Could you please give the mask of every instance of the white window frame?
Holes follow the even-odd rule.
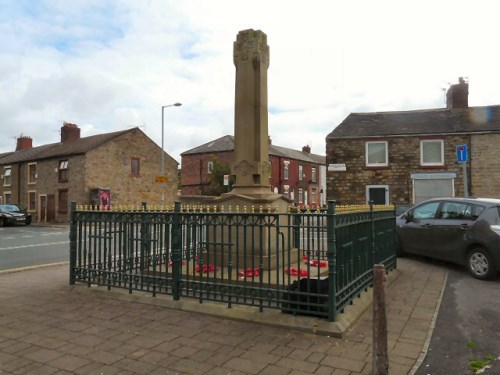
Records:
[[[369,167],[384,167],[388,166],[388,142],[386,141],[369,141],[365,143],[365,148],[366,166]],[[384,144],[385,146],[385,162],[382,162],[370,163],[369,158],[369,149],[370,145],[374,145],[375,144]]]
[[[299,188],[298,191],[298,195],[299,195],[298,199],[298,203],[301,204],[302,204],[304,199],[303,200],[304,196],[304,190],[301,188]]]
[[[310,192],[311,198],[311,204],[317,204],[317,189],[315,188],[311,188]]]
[[[207,173],[210,174],[213,172],[213,163],[212,161],[208,161],[207,166]]]
[[[284,185],[283,189],[284,191],[283,190],[283,195],[286,195],[284,196],[289,197],[290,192],[289,189],[289,185]]]
[[[11,202],[12,196],[12,192],[10,191],[4,191],[3,196],[4,205],[5,204],[13,203]]]
[[[367,204],[370,200],[370,189],[384,189],[385,191],[385,203],[388,204],[389,204],[389,185],[366,185],[365,196]]]
[[[289,180],[289,171],[290,161],[284,161],[284,180]]]
[[[12,167],[10,166],[6,166],[5,168],[4,166],[3,179],[3,186],[11,186],[12,184]],[[8,184],[7,182],[8,180]]]
[[[311,178],[312,182],[317,182],[317,170],[314,166],[311,170]]]
[[[32,212],[36,211],[37,203],[36,194],[36,190],[28,190],[27,195],[28,195],[27,204],[27,208],[26,206],[27,211]],[[30,205],[30,194],[34,194],[34,205],[32,208]]]
[[[444,166],[444,140],[442,139],[429,139],[425,140],[421,140],[420,143],[420,165],[423,166]],[[441,161],[439,162],[424,162],[424,144],[427,143],[440,143],[441,147],[441,151],[440,155]]]
[[[301,181],[303,180],[304,174],[304,168],[302,164],[299,164],[298,176],[298,180]]]
[[[27,174],[28,172],[28,179],[27,177],[28,184],[35,184],[36,182],[37,176],[38,178],[36,167],[37,169],[37,164],[36,162],[34,163],[28,163],[28,168]],[[33,181],[32,179],[31,181],[31,170],[34,166],[35,170]]]

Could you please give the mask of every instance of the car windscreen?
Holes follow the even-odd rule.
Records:
[[[0,205],[0,210],[3,212],[7,213],[14,212],[20,212],[19,208],[17,206],[13,205],[2,205],[1,207]]]

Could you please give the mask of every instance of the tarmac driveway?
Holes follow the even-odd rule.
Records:
[[[449,270],[447,282],[437,319],[435,328],[429,345],[428,352],[416,375],[439,375],[443,374],[466,375],[472,374],[470,358],[483,359],[489,356],[498,359],[491,362],[492,367],[484,370],[483,374],[500,374],[500,278],[494,281],[481,281],[473,278],[461,267],[444,263],[434,262],[438,265]],[[422,258],[422,261],[431,263],[433,261]]]

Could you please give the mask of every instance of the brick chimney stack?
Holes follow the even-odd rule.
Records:
[[[27,136],[19,136],[21,137],[17,138],[17,142],[16,151],[27,149],[31,149],[32,147],[32,138]]]
[[[459,108],[468,108],[468,102],[469,84],[465,81],[463,77],[459,77],[459,83],[451,85],[447,92],[446,97],[446,105],[448,109]]]
[[[73,141],[79,139],[80,139],[80,129],[77,125],[65,122],[61,128],[61,142]]]
[[[311,147],[308,145],[302,147],[302,152],[305,153],[310,154],[311,152]]]

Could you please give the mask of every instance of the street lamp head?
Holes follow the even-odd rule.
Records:
[[[175,102],[177,103],[162,106],[162,110],[165,108],[175,106],[181,106],[182,104],[178,102]]]

